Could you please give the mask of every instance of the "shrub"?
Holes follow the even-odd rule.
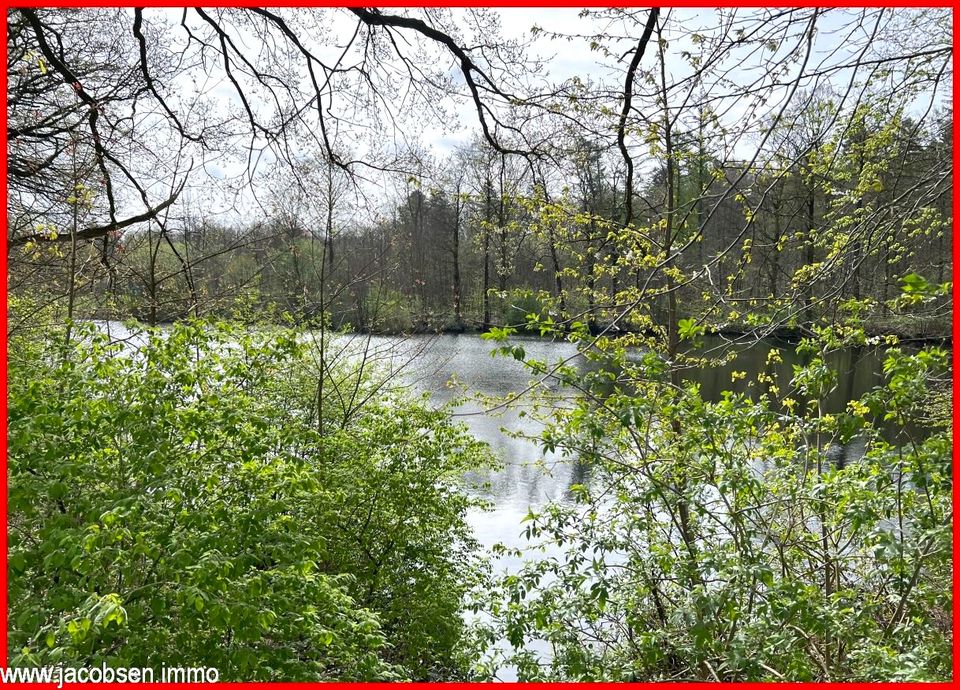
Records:
[[[550,504],[526,516],[526,532],[534,548],[548,542],[554,552],[503,578],[479,604],[491,612],[482,645],[506,638],[513,649],[487,647],[481,667],[490,675],[506,656],[523,680],[602,681],[896,681],[941,681],[951,678],[952,491],[950,418],[944,411],[949,353],[938,347],[912,352],[890,349],[884,364],[885,383],[850,404],[842,414],[827,414],[820,403],[837,383],[821,340],[800,342],[811,361],[784,382],[760,373],[756,383],[768,387],[753,399],[727,390],[717,402],[705,401],[695,383],[667,386],[652,373],[647,357],[633,363],[614,350],[605,365],[618,373],[615,388],[578,379],[583,396],[569,410],[555,411],[543,434],[544,447],[575,457],[589,469],[591,484],[571,486],[571,502]],[[839,463],[844,447],[855,439],[866,451],[855,462]],[[536,640],[549,642],[553,656],[537,657]]]
[[[315,352],[291,330],[260,334],[193,323],[138,334],[139,347],[114,343],[89,330],[65,356],[60,339],[16,344],[9,366],[9,523],[11,664],[213,665],[225,680],[379,680],[457,677],[464,667],[457,653],[462,630],[461,601],[476,568],[464,514],[471,504],[457,485],[464,469],[481,461],[484,451],[474,440],[423,403],[388,392],[339,419],[331,405],[323,435],[317,430]]]

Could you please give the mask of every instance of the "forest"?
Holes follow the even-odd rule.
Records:
[[[9,10],[7,18],[7,464],[8,662],[10,667],[213,667],[231,681],[949,681],[952,677],[952,14],[949,9],[711,9],[40,8]]]

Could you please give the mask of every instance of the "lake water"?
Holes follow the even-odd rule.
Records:
[[[473,435],[488,443],[503,467],[487,476],[488,488],[480,493],[492,502],[492,510],[471,514],[471,522],[477,538],[485,549],[499,543],[515,549],[526,546],[521,520],[530,511],[552,501],[567,499],[570,485],[584,483],[587,469],[568,459],[544,453],[536,439],[542,426],[525,412],[544,394],[534,389],[524,395],[518,402],[489,415],[482,411],[493,404],[464,398],[464,392],[502,398],[525,391],[533,379],[529,370],[511,357],[490,357],[495,345],[475,335],[447,335],[402,337],[369,336],[369,346],[384,361],[403,364],[399,377],[415,390],[429,393],[434,405],[452,405],[458,420],[466,423]],[[722,390],[747,391],[747,383],[763,370],[785,382],[792,376],[793,366],[801,361],[789,344],[773,341],[763,341],[741,351],[735,361],[715,367],[688,370],[684,377],[700,384],[702,395],[709,400],[717,400]],[[832,354],[830,362],[839,372],[839,386],[822,402],[828,412],[842,411],[847,402],[882,382],[882,353],[865,348]],[[585,370],[597,366],[578,355],[574,344],[522,337],[510,341],[523,346],[527,357],[553,362],[572,357],[571,363]],[[705,338],[703,351],[716,354],[732,345],[717,337]],[[498,569],[517,570],[520,562],[509,556],[498,561]],[[767,364],[767,354],[773,348],[781,349],[781,363]],[[731,381],[733,371],[746,371],[746,379]],[[854,444],[847,450],[854,456],[862,450]],[[357,336],[357,341],[367,343],[367,336]]]
[[[492,414],[483,412],[498,400],[527,390],[533,378],[525,365],[507,356],[490,357],[496,345],[475,335],[440,335],[403,338],[357,336],[353,348],[362,343],[381,361],[402,368],[398,377],[417,391],[429,393],[434,405],[451,405],[458,420],[466,423],[473,435],[489,444],[502,466],[485,478],[488,487],[478,493],[493,503],[489,511],[474,510],[468,517],[477,539],[486,550],[500,543],[512,550],[532,546],[524,536],[523,517],[550,502],[568,500],[571,485],[590,482],[586,468],[572,460],[545,453],[536,439],[543,427],[525,412],[547,393],[536,388],[524,394],[517,402]],[[772,375],[785,384],[793,376],[793,365],[802,363],[793,346],[783,342],[766,341],[739,348],[736,360],[723,365],[685,371],[685,378],[697,382],[705,399],[718,400],[722,390],[748,391],[747,383],[762,371]],[[839,373],[839,386],[822,402],[826,411],[835,412],[882,381],[882,354],[865,348],[834,353],[829,360]],[[511,338],[511,344],[522,344],[527,357],[552,363],[564,358],[585,371],[598,366],[578,354],[575,345],[534,338]],[[523,559],[511,554],[494,560],[495,572],[519,572]],[[718,337],[705,338],[701,351],[716,356],[734,346]],[[543,640],[528,640],[527,649],[545,659],[552,654],[549,643]],[[848,461],[860,456],[864,447],[855,439],[842,451]],[[558,555],[559,547],[550,545],[534,550],[527,559]],[[500,667],[497,680],[510,682],[518,679],[515,667]],[[768,354],[772,348],[779,348],[782,362],[768,363]],[[469,398],[464,392],[492,397],[484,401]],[[732,382],[733,371],[745,371],[745,377]],[[495,645],[508,650],[510,645],[504,640]]]

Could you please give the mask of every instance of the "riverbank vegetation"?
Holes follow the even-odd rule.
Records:
[[[214,666],[225,680],[403,680],[810,681],[949,680],[952,666],[952,107],[952,15],[939,9],[590,10],[516,34],[509,10],[27,9],[8,14],[8,471],[9,657],[12,665]],[[363,336],[349,353],[335,343],[339,334],[482,332],[491,353],[526,365],[531,385],[481,402],[490,413],[520,402],[541,451],[583,470],[565,495],[535,507],[517,527],[530,548],[480,548],[466,518],[485,506],[468,482],[503,460],[371,354]],[[532,358],[519,335],[572,342],[576,357]],[[882,365],[868,385],[856,387],[841,362],[868,350]],[[124,320],[132,330],[117,340],[95,323]],[[747,373],[743,353],[767,352],[765,365]],[[543,52],[576,48],[575,66]],[[525,564],[501,573],[500,555]]]
[[[563,545],[562,555],[531,561],[477,604],[493,613],[487,640],[508,639],[514,648],[504,656],[500,648],[486,659],[491,671],[508,660],[525,680],[627,681],[690,678],[718,681],[933,680],[951,675],[952,481],[949,352],[933,347],[911,352],[890,348],[883,363],[885,382],[831,415],[823,403],[837,385],[839,370],[826,364],[830,350],[862,341],[862,332],[851,331],[843,338],[826,331],[798,346],[809,358],[788,377],[761,372],[744,394],[727,390],[719,401],[706,400],[697,384],[672,381],[669,368],[631,359],[621,347],[594,356],[612,376],[570,380],[581,393],[572,409],[551,414],[541,440],[548,447],[587,464],[589,483],[571,486],[571,501],[528,513],[526,531],[534,543]],[[549,662],[527,649],[534,640],[546,640],[554,651]],[[681,356],[688,363],[700,356],[695,345]]]
[[[473,502],[462,490],[462,474],[486,463],[481,445],[422,402],[380,389],[376,378],[344,366],[327,374],[366,403],[354,406],[326,400],[320,419],[315,405],[318,374],[315,348],[287,330],[267,333],[183,323],[166,332],[137,332],[138,344],[111,343],[106,336],[88,328],[65,350],[62,331],[43,339],[14,340],[9,355],[9,531],[11,664],[153,666],[156,659],[218,669],[222,678],[313,680],[422,680],[464,677],[468,668],[459,652],[462,634],[461,599],[481,570],[463,517]]]

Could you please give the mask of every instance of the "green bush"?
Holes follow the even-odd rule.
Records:
[[[649,358],[633,361],[614,349],[604,366],[619,373],[615,385],[572,375],[581,395],[569,410],[553,410],[542,437],[545,447],[579,459],[589,472],[590,483],[570,487],[571,502],[550,504],[526,516],[526,531],[535,554],[541,543],[552,544],[554,553],[528,562],[520,572],[505,576],[478,603],[492,614],[481,638],[483,672],[492,675],[504,662],[516,667],[521,681],[945,681],[951,677],[952,649],[952,439],[948,414],[949,352],[932,347],[912,352],[890,349],[883,365],[885,381],[838,414],[824,413],[821,402],[836,384],[837,373],[828,367],[827,333],[799,344],[811,360],[783,381],[759,373],[756,383],[769,392],[750,397],[727,390],[718,401],[706,401],[695,383],[668,386],[651,375]],[[855,438],[865,451],[861,458],[841,464],[838,453]],[[554,652],[549,658],[537,654],[535,641],[546,641]],[[491,646],[506,638],[511,648]]]
[[[508,327],[521,327],[526,329],[528,323],[535,319],[543,319],[547,314],[546,300],[539,294],[531,290],[523,290],[517,289],[507,293],[502,302],[502,324]],[[529,329],[539,333],[539,329]]]
[[[368,290],[364,289],[354,296],[353,303],[344,312],[347,325],[363,332],[392,334],[412,332],[414,326],[416,309],[413,299],[398,291],[385,289]]]
[[[346,416],[327,404],[323,435],[317,430],[315,354],[295,332],[277,331],[267,335],[193,323],[138,334],[139,347],[117,345],[90,331],[64,356],[62,339],[12,343],[9,367],[9,632],[11,665],[43,664],[156,666],[173,664],[217,667],[223,680],[381,680],[461,677],[462,596],[477,571],[464,514],[471,504],[457,485],[464,470],[482,461],[485,449],[422,403],[387,392]],[[361,399],[368,382],[357,381]]]

